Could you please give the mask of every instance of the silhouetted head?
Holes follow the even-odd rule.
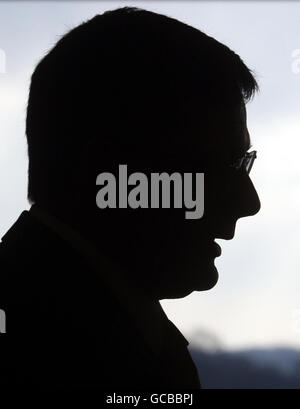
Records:
[[[26,132],[28,141],[29,167],[28,198],[66,221],[96,243],[103,252],[122,265],[125,274],[153,297],[158,299],[183,297],[195,290],[208,290],[216,284],[218,276],[214,263],[217,253],[214,238],[232,239],[237,219],[255,214],[260,206],[257,194],[245,169],[237,170],[230,165],[247,152],[250,143],[247,129],[245,104],[258,88],[251,72],[237,55],[227,47],[193,27],[163,15],[137,8],[123,7],[97,16],[67,33],[39,63],[32,76],[28,106]],[[141,172],[149,176],[154,172],[181,173],[204,172],[205,197],[203,218],[189,220],[185,218],[185,208],[124,208],[100,209],[96,205],[96,176],[103,172],[110,172],[117,177],[119,164],[127,164],[128,173]]]

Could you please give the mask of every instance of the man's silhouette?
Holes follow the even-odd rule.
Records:
[[[159,300],[184,297],[194,291],[208,290],[216,284],[219,276],[213,261],[220,253],[214,238],[233,239],[237,219],[258,213],[260,205],[257,194],[248,175],[253,156],[246,154],[250,144],[246,123],[245,104],[258,88],[251,72],[237,55],[225,46],[191,26],[160,14],[131,7],[123,7],[97,16],[67,33],[39,63],[32,76],[26,122],[29,162],[28,197],[32,205],[30,211],[24,211],[2,239],[0,251],[0,308],[6,312],[7,333],[1,336],[2,383],[14,385],[114,388],[200,388],[198,374],[187,348],[188,342],[162,310]],[[184,216],[185,209],[117,208],[99,209],[96,205],[96,176],[103,171],[117,175],[119,164],[126,164],[130,173],[138,171],[149,175],[153,172],[203,172],[205,180],[205,215],[199,220],[187,220]]]

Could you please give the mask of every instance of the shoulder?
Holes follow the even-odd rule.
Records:
[[[0,244],[0,305],[4,302],[21,302],[25,300],[25,292],[28,296],[32,287],[31,282],[32,275],[34,268],[34,261],[37,255],[36,251],[35,240],[36,232],[27,211],[24,211],[4,235]]]

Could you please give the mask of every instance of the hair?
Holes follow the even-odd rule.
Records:
[[[175,152],[180,152],[185,138],[177,137],[189,128],[189,116],[196,114],[201,129],[208,113],[218,105],[234,103],[241,99],[246,102],[252,98],[258,87],[252,72],[248,69],[239,56],[227,47],[197,29],[170,17],[135,7],[122,7],[96,16],[76,27],[63,36],[44,58],[39,63],[32,74],[27,111],[26,128],[29,161],[28,176],[28,198],[30,202],[45,202],[50,195],[59,195],[76,188],[76,168],[80,167],[83,151],[100,156],[100,164],[118,158],[117,152],[130,152],[131,158],[136,158],[146,152],[157,156],[170,148]]]

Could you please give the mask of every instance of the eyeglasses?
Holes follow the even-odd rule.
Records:
[[[253,165],[255,158],[256,160],[257,154],[256,156],[257,151],[253,151],[251,152],[247,153],[241,158],[237,160],[237,161],[230,165],[232,167],[236,170],[240,170],[240,169],[244,168],[248,174],[249,174]]]

